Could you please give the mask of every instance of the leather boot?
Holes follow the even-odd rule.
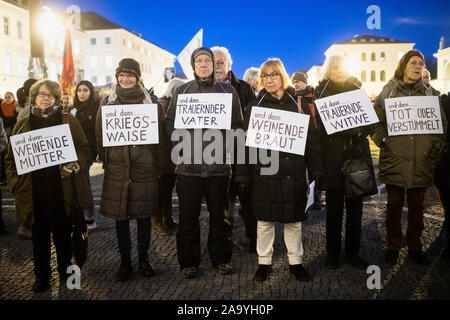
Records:
[[[171,206],[162,206],[162,221],[163,225],[168,232],[172,233],[177,231],[178,225],[175,221],[172,214],[172,210]]]
[[[153,216],[151,218],[152,229],[157,235],[162,236],[166,236],[170,234],[169,230],[165,227],[162,221],[161,213],[161,209],[158,210],[160,210],[159,215]]]
[[[153,265],[149,263],[148,259],[147,250],[145,250],[139,249],[139,269],[143,276],[146,277],[150,277],[154,275],[155,273]]]
[[[119,269],[116,274],[116,280],[119,281],[125,281],[129,279],[132,273],[131,258],[130,254],[125,254],[127,255],[121,255],[121,263]]]

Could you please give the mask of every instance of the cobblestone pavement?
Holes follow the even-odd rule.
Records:
[[[114,275],[120,261],[117,245],[114,221],[97,214],[103,176],[100,167],[97,163],[91,170],[96,209],[96,217],[98,228],[89,233],[89,247],[88,260],[81,274],[81,290],[69,290],[64,284],[60,284],[56,266],[56,256],[52,246],[52,291],[36,294],[31,289],[34,279],[31,241],[20,241],[15,233],[14,203],[6,189],[2,186],[5,225],[10,234],[0,238],[0,299],[39,300],[106,300],[110,299],[163,300],[296,300],[331,299],[450,299],[450,263],[443,261],[440,256],[445,244],[445,238],[442,231],[443,213],[434,188],[427,192],[423,239],[424,249],[432,261],[431,266],[417,266],[406,257],[407,249],[402,248],[399,265],[389,267],[383,263],[385,238],[384,212],[386,197],[383,193],[366,199],[363,218],[361,256],[371,264],[381,267],[382,289],[369,290],[366,285],[369,274],[344,264],[336,270],[328,270],[323,266],[325,257],[325,210],[312,212],[303,227],[304,265],[313,277],[313,281],[306,283],[297,282],[289,272],[285,246],[283,242],[282,228],[278,225],[274,249],[273,264],[274,270],[267,281],[262,284],[254,281],[253,276],[257,266],[257,255],[246,253],[247,242],[242,221],[236,212],[233,233],[234,248],[232,261],[236,271],[230,275],[219,275],[212,266],[207,253],[208,213],[204,205],[200,217],[202,229],[202,260],[198,279],[185,280],[180,276],[176,250],[175,235],[165,236],[152,235],[150,258],[157,271],[157,275],[151,278],[143,278],[137,270],[136,227],[135,221],[131,223],[133,239],[133,260],[134,274],[128,282],[115,282]],[[176,219],[178,215],[177,200],[174,195],[174,210]]]

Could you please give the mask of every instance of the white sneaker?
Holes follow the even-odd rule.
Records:
[[[97,226],[95,222],[94,222],[90,224],[87,224],[87,229],[90,230],[97,228]]]

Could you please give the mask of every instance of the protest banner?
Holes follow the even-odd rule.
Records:
[[[69,126],[68,124],[64,124],[35,130],[20,134],[11,136],[10,141],[16,166],[17,174],[20,175],[41,169],[78,160]]]
[[[437,96],[410,96],[406,97],[390,98],[385,99],[385,107],[387,127],[389,136],[416,134],[443,134],[442,120],[440,110],[439,100]]]
[[[304,155],[309,125],[309,115],[286,111],[259,107],[252,107],[246,141],[246,146],[251,147],[266,149],[301,155]]]
[[[372,104],[364,89],[359,89],[315,100],[316,106],[325,128],[328,135],[338,132],[350,129],[377,123],[379,121]]]
[[[232,103],[232,93],[205,93],[203,94],[178,94],[174,127],[177,129],[231,129]]]
[[[158,108],[156,104],[137,104],[133,105],[111,105],[102,107],[102,131],[103,147],[131,145],[138,145],[155,144],[159,143],[158,118]]]

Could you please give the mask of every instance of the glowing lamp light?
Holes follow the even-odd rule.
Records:
[[[357,60],[351,57],[345,57],[344,60],[344,67],[347,72],[353,76],[355,76],[356,78],[358,71],[358,64]]]
[[[64,31],[65,26],[62,20],[55,15],[49,8],[44,6],[43,8],[43,12],[40,18],[38,27],[45,40],[46,39],[55,39],[61,37]]]

